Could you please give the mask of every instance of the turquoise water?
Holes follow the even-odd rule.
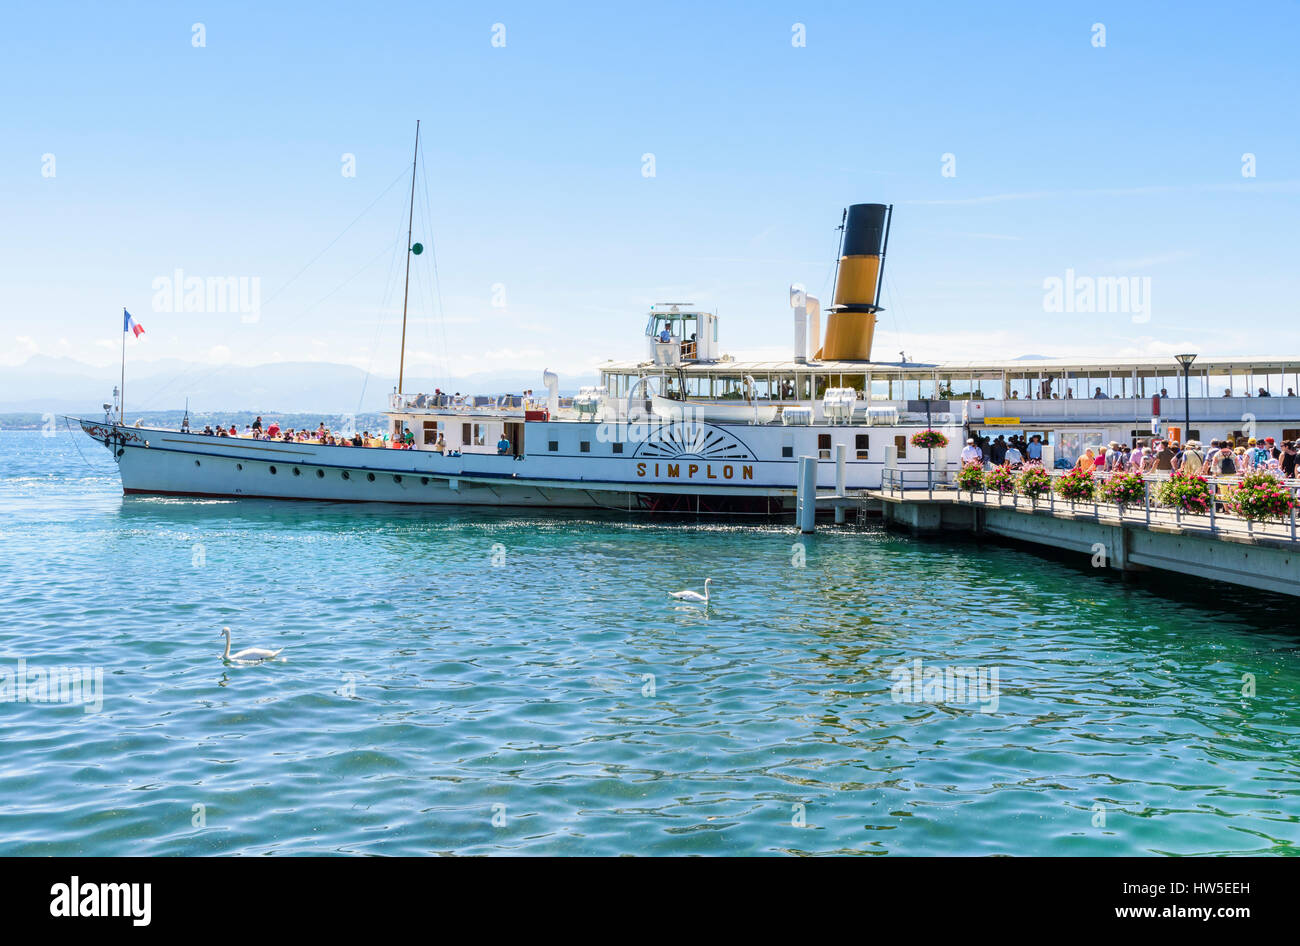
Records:
[[[1233,591],[1129,585],[1095,570],[1007,548],[909,540],[873,530],[822,533],[805,541],[805,567],[792,565],[793,529],[783,525],[678,525],[566,515],[123,497],[107,451],[60,428],[56,436],[0,431],[0,666],[101,666],[103,709],[56,703],[0,702],[0,854],[562,854],[1139,854],[1294,853],[1300,843],[1300,653],[1291,602]],[[925,666],[998,668],[998,704],[894,701],[890,672],[919,658]],[[283,661],[248,667],[222,665],[222,624],[240,646],[284,647]],[[714,578],[710,610],[676,605],[664,592],[700,584]],[[1256,695],[1242,696],[1244,674],[1254,674]]]

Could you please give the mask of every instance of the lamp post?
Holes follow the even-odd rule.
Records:
[[[1189,376],[1190,368],[1197,356],[1196,354],[1179,354],[1174,356],[1183,368],[1184,384],[1185,419],[1185,428],[1182,439],[1184,449],[1190,437],[1190,411],[1189,388]]]

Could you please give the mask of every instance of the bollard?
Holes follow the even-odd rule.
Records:
[[[884,464],[882,476],[887,477],[891,485],[891,493],[895,491],[895,488],[900,486],[900,477],[896,475],[898,470],[897,465],[898,461],[897,452],[897,447],[892,444],[884,446]]]
[[[798,468],[797,511],[797,522],[801,533],[808,534],[815,533],[817,457],[800,456]]]
[[[835,447],[836,481],[836,495],[842,501],[846,495],[847,483],[847,444],[838,442]],[[834,508],[834,520],[837,525],[843,525],[846,520],[846,510],[843,502],[837,502]]]

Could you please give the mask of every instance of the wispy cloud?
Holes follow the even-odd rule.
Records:
[[[1193,252],[1185,250],[1180,250],[1143,257],[1102,261],[1099,265],[1103,269],[1110,271],[1120,271],[1143,270],[1165,264],[1179,261],[1195,256]]]
[[[977,205],[1003,202],[1074,198],[1096,196],[1122,197],[1182,193],[1228,192],[1248,193],[1252,191],[1291,193],[1300,192],[1300,181],[1291,180],[1279,181],[1242,180],[1228,184],[1148,185],[1129,187],[1026,191],[957,198],[899,200],[900,204],[935,206]]]
[[[939,231],[930,230],[921,232],[953,237],[988,240],[1013,241],[1021,241],[1023,237],[1014,235],[991,233],[954,231]]]

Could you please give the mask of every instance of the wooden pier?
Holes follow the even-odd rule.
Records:
[[[870,492],[880,503],[885,524],[917,534],[959,532],[1003,538],[1087,555],[1093,564],[1128,573],[1153,569],[1291,595],[1300,595],[1300,546],[1295,515],[1281,522],[1254,523],[1229,515],[1206,516],[1178,514],[1173,510],[1150,506],[1122,508],[1102,502],[1069,502],[1048,496],[1032,502],[1023,496],[961,491],[946,485],[932,489],[883,489]]]

